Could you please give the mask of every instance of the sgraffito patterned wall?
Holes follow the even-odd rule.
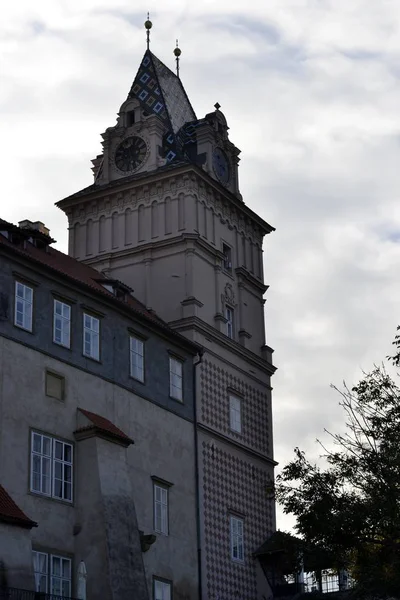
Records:
[[[200,379],[201,391],[201,419],[204,424],[240,442],[265,455],[269,455],[271,449],[269,437],[270,425],[270,413],[271,409],[266,390],[262,391],[244,381],[239,375],[235,375],[206,359],[201,365],[201,375]],[[238,392],[242,398],[242,431],[240,435],[236,434],[230,430],[229,401],[229,390]]]
[[[203,441],[202,446],[204,503],[203,507],[204,523],[204,544],[207,586],[207,596],[209,600],[257,600],[256,583],[256,562],[252,555],[273,531],[273,518],[272,505],[267,493],[269,478],[268,471],[255,466],[245,455],[241,458],[226,451],[213,441],[207,442]],[[244,550],[245,560],[243,564],[232,561],[230,555],[230,516],[232,512],[244,518]]]

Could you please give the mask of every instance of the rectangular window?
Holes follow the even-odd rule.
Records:
[[[62,597],[70,598],[71,594],[71,576],[72,572],[71,563],[71,559],[56,555],[33,551],[33,559],[35,579],[35,586],[36,592],[42,592]]]
[[[229,397],[230,409],[230,427],[233,432],[241,433],[241,400],[237,397],[232,395]]]
[[[171,589],[172,587],[170,582],[167,582],[156,579],[154,579],[154,600],[171,600]]]
[[[71,308],[69,305],[62,302],[58,300],[54,300],[54,307],[53,330],[53,339],[54,343],[61,345],[65,347],[70,348],[70,336],[71,314]]]
[[[99,334],[100,330],[100,323],[99,319],[85,313],[83,315],[84,332],[83,330],[83,354],[88,357],[99,360],[99,344],[100,338]]]
[[[226,307],[225,312],[225,318],[227,319],[226,326],[226,333],[229,338],[233,339],[234,337],[234,310],[230,307]]]
[[[183,400],[183,366],[182,362],[177,359],[170,357],[169,361],[170,379],[170,396],[173,398],[182,402]]]
[[[143,341],[132,336],[130,338],[130,375],[134,378],[144,383],[144,345]]]
[[[71,444],[59,440],[36,432],[32,432],[31,443],[31,491],[51,497],[72,502],[73,448]]]
[[[35,591],[47,593],[48,589],[48,554],[41,552],[33,551],[33,559],[35,582]]]
[[[15,283],[15,311],[14,324],[28,331],[32,331],[32,321],[33,299],[33,289],[17,281]]]
[[[45,392],[47,396],[63,401],[64,400],[65,380],[63,376],[50,371],[46,371],[45,376]]]
[[[155,483],[154,486],[154,528],[156,532],[168,535],[168,488]]]
[[[243,529],[243,519],[230,515],[230,524],[231,556],[232,560],[243,562],[244,560],[244,552]]]

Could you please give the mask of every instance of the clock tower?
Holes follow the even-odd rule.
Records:
[[[254,554],[275,529],[275,508],[267,492],[274,470],[270,379],[275,370],[272,361],[272,349],[266,344],[264,317],[263,238],[274,230],[244,202],[239,190],[238,167],[240,150],[229,140],[227,121],[218,104],[204,118],[196,116],[180,79],[147,48],[127,97],[120,107],[116,124],[102,133],[102,151],[93,161],[94,183],[57,203],[69,220],[69,254],[131,287],[135,296],[178,331],[204,347],[204,354],[197,368],[196,386],[197,408],[196,427],[197,455],[194,467],[198,481],[199,561],[201,576],[200,600],[259,600],[270,597],[270,588]]]

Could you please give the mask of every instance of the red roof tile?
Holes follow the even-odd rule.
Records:
[[[102,273],[70,256],[59,251],[49,246],[45,249],[38,248],[32,244],[26,241],[24,246],[14,244],[5,237],[0,234],[0,246],[4,246],[18,254],[22,255],[55,271],[57,271],[60,275],[68,277],[78,283],[89,287],[96,292],[102,294],[120,306],[144,317],[148,320],[167,331],[174,337],[179,339],[182,344],[193,349],[193,354],[199,351],[200,347],[185,338],[173,329],[153,311],[147,309],[141,302],[131,295],[127,295],[124,300],[117,298],[100,283],[102,279],[106,285],[108,280]],[[1,219],[0,219],[0,224],[11,226],[13,225]],[[22,230],[26,235],[26,230]]]
[[[88,419],[90,420],[96,430],[100,432],[106,433],[117,439],[128,444],[134,444],[133,440],[128,436],[120,429],[114,425],[111,421],[95,413],[79,408],[78,410]],[[87,427],[78,428],[78,432],[87,430],[93,427],[91,426]]]
[[[31,528],[37,526],[37,523],[28,518],[20,508],[19,508],[6,491],[2,485],[0,485],[0,521],[11,524],[13,524],[28,528]]]

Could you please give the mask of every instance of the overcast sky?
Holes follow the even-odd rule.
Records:
[[[389,353],[399,318],[400,294],[400,6],[398,0],[254,0],[251,4],[238,0],[169,0],[164,2],[149,0],[21,0],[3,5],[0,27],[0,114],[1,216],[15,223],[26,218],[43,221],[57,240],[59,249],[67,251],[66,218],[52,204],[92,182],[90,159],[100,152],[100,133],[115,123],[116,114],[129,89],[146,47],[143,23],[148,9],[153,23],[151,50],[173,69],[173,50],[177,36],[182,49],[181,76],[198,117],[204,116],[218,100],[229,123],[231,140],[241,149],[240,180],[244,201],[277,229],[267,237],[264,249],[266,283],[271,286],[266,295],[267,341],[275,350],[275,363],[279,369],[273,380],[274,391],[275,455],[281,465],[289,460],[296,445],[318,455],[315,439],[325,428],[340,429],[343,415],[338,407],[339,397],[329,388],[330,383],[353,382]],[[290,522],[279,517],[277,525],[284,529]]]

